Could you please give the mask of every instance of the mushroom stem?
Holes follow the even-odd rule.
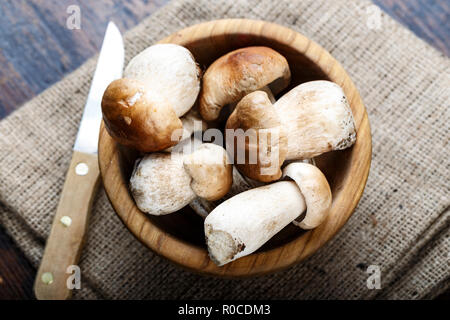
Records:
[[[297,185],[291,181],[280,181],[267,186],[252,189],[234,196],[217,207],[205,220],[205,232],[207,239],[207,243],[211,259],[219,266],[251,253],[259,248],[277,233],[294,220],[306,209],[306,203]]]
[[[257,132],[256,139],[242,140],[237,144],[237,134],[226,140],[228,145],[232,145],[236,150],[234,154],[235,158],[244,153],[247,159],[254,159],[256,154],[256,161],[237,162],[237,166],[242,173],[253,179],[265,182],[269,182],[279,179],[281,175],[280,169],[285,160],[296,160],[312,158],[326,152],[348,148],[356,142],[356,131],[352,112],[342,89],[336,84],[329,81],[311,81],[300,85],[294,88],[273,103],[267,93],[261,90],[252,92],[241,99],[227,121],[226,128],[238,133],[240,128],[246,132]]]
[[[218,201],[209,201],[198,197],[189,203],[189,206],[200,216],[204,219],[219,205],[228,199],[236,195],[245,191],[265,185],[265,183],[255,180],[249,178],[241,174],[237,168],[233,165],[233,178],[232,185],[228,193]],[[291,160],[285,162],[286,165],[296,162],[301,162],[309,164],[316,166],[315,157],[310,159],[306,159],[293,161]],[[299,226],[301,219],[298,223],[295,219],[293,222],[294,225]],[[303,219],[302,215],[296,219],[302,218]]]
[[[227,200],[218,206],[205,218],[204,225],[208,248],[211,258],[217,265],[222,265],[254,252],[281,230],[287,225],[297,219],[306,210],[304,218],[295,225],[305,229],[311,229],[316,227],[326,219],[331,203],[331,191],[328,183],[322,172],[316,167],[310,164],[298,162],[289,164],[283,171],[283,175],[295,181],[280,181],[243,192]]]
[[[223,107],[236,102],[242,99],[246,95],[265,86],[269,86],[276,95],[289,85],[291,75],[287,60],[280,54],[274,50],[268,47],[258,46],[241,48],[228,53],[218,59],[209,66],[203,77],[202,90],[199,97],[199,109],[202,116],[206,121],[212,121],[217,120]]]

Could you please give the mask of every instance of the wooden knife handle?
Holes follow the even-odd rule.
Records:
[[[68,288],[67,281],[68,277],[72,275],[71,271],[66,269],[72,265],[77,265],[87,229],[89,215],[92,204],[99,182],[99,171],[97,155],[74,151],[58,206],[53,222],[50,234],[47,240],[43,257],[34,284],[34,291],[37,299],[54,300],[66,299],[70,298],[72,290]],[[63,221],[69,221],[64,224],[60,220],[64,217]]]

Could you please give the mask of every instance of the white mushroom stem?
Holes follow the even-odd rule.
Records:
[[[231,261],[247,255],[255,251],[286,226],[294,220],[307,208],[303,196],[294,181],[282,181],[265,186],[249,190],[233,197],[218,206],[205,220],[205,233],[207,237],[207,243],[211,259],[218,265],[222,265]]]
[[[247,190],[259,187],[265,185],[265,184],[259,181],[254,180],[244,176],[233,165],[233,180],[232,185],[228,193],[222,198],[216,201],[209,201],[198,197],[189,203],[189,206],[200,216],[205,219],[208,215],[211,212],[219,205],[223,202],[232,197]],[[290,163],[299,162],[307,163],[315,165],[315,158],[307,159],[293,161],[286,161],[285,163],[286,165]],[[299,222],[294,220],[292,224],[299,226]]]
[[[238,168],[245,175],[253,179],[265,182],[278,180],[281,175],[281,167],[285,160],[297,160],[315,157],[326,152],[348,148],[356,142],[356,133],[354,121],[351,109],[347,101],[343,90],[335,83],[328,81],[310,81],[297,86],[273,103],[264,91],[254,91],[241,99],[227,121],[226,130],[233,130],[236,134],[227,139],[227,145],[237,150],[234,154]],[[250,133],[255,132],[255,138],[246,140],[240,139],[238,128]],[[243,163],[237,159],[240,154],[245,154],[248,159],[256,157],[256,161]]]
[[[308,229],[316,227],[325,220],[331,205],[331,190],[323,173],[315,166],[304,163],[291,163],[284,169],[284,176],[291,177],[295,181],[282,181],[243,192],[227,200],[218,206],[205,218],[204,225],[208,248],[211,259],[219,266],[254,252],[281,230],[296,219],[306,210],[305,218],[298,224],[301,228]]]
[[[332,150],[342,150],[351,146],[356,140],[356,130],[353,115],[342,88],[333,82],[327,81],[311,81],[300,85],[294,88],[284,95],[274,104],[274,108],[279,116],[281,125],[284,127],[288,142],[286,160],[311,158]]]

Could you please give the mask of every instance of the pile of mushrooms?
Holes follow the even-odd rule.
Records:
[[[105,91],[102,102],[103,119],[108,132],[118,143],[137,149],[143,154],[136,162],[130,181],[130,191],[139,209],[151,215],[163,215],[172,213],[189,204],[194,208],[202,205],[208,214],[204,221],[204,229],[210,258],[219,266],[254,252],[291,222],[305,230],[317,227],[326,219],[332,202],[332,194],[326,178],[312,159],[325,152],[344,149],[353,145],[356,139],[354,119],[343,90],[336,84],[329,81],[313,81],[300,84],[285,92],[290,84],[291,75],[288,62],[281,54],[268,47],[246,47],[227,53],[208,66],[201,80],[201,73],[192,55],[186,48],[172,44],[158,44],[148,48],[133,58],[125,69],[124,78],[112,82]],[[216,144],[202,142],[192,133],[205,130],[209,125],[234,133],[226,138],[226,149]]]

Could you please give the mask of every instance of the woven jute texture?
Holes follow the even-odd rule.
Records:
[[[370,19],[375,7],[367,1],[272,1],[268,0],[240,1],[175,0],[126,34],[127,60],[149,45],[177,30],[196,23],[219,18],[248,18],[272,21],[301,32],[326,48],[347,70],[360,91],[368,111],[373,137],[373,157],[371,171],[364,194],[353,216],[335,238],[303,263],[284,271],[266,276],[242,280],[226,280],[198,275],[182,270],[152,253],[130,234],[113,211],[102,189],[99,193],[94,204],[87,242],[81,258],[82,289],[74,292],[74,298],[127,298],[176,299],[266,298],[271,299],[344,298],[432,298],[450,286],[449,196],[450,158],[449,147],[450,61],[387,16],[382,14],[380,28],[375,28]],[[0,124],[0,221],[35,266],[39,264],[70,160],[72,147],[96,61],[91,59],[78,69],[12,114]],[[379,266],[381,273],[381,290],[372,290],[367,287],[367,268],[371,265]]]

